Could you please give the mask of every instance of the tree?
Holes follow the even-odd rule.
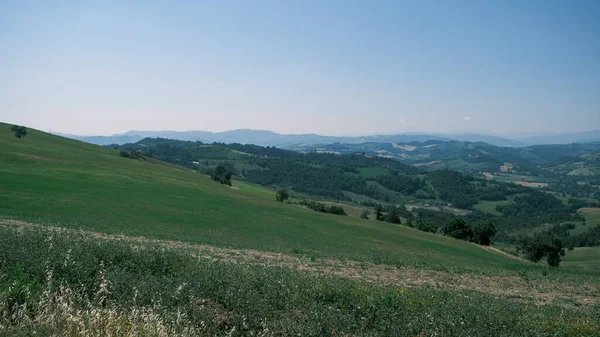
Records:
[[[486,224],[481,224],[474,227],[473,232],[473,242],[477,243],[477,244],[489,246],[491,242],[491,238],[498,232],[492,223],[488,223]]]
[[[386,215],[385,217],[385,221],[396,224],[401,224],[401,221],[397,211],[395,209],[391,209]]]
[[[472,228],[468,225],[467,225],[465,221],[461,219],[452,219],[442,230],[443,234],[454,238],[469,241],[471,241],[474,235]]]
[[[563,246],[563,243],[561,239],[556,237],[551,237],[546,248],[547,254],[547,263],[552,267],[558,267],[561,261],[561,257],[565,255],[565,250]]]
[[[11,127],[11,131],[14,133],[15,137],[20,138],[24,137],[27,135],[27,131],[25,127],[24,126],[20,126],[14,125]]]
[[[558,267],[561,261],[561,257],[565,255],[565,251],[562,240],[559,238],[554,236],[550,236],[546,234],[539,234],[532,237],[527,237],[523,239],[518,249],[524,253],[528,259],[534,262],[539,262],[542,258],[546,257],[549,265],[553,267]]]
[[[384,219],[383,214],[384,207],[380,204],[376,204],[375,206],[375,210],[376,220],[381,221]]]
[[[332,214],[343,215],[347,215],[343,207],[334,205],[331,205],[327,211],[328,213]]]
[[[289,192],[285,189],[279,189],[276,194],[276,200],[280,202],[284,202],[285,200],[289,199]]]
[[[370,211],[368,210],[363,210],[360,216],[361,219],[369,219]]]
[[[433,225],[427,223],[423,221],[422,220],[419,216],[416,221],[416,223],[415,227],[420,230],[426,232],[435,233],[437,232],[437,228]]]
[[[220,164],[220,165],[216,166],[211,175],[212,179],[219,182],[223,184],[231,185],[231,180],[232,172],[231,172],[224,166]]]

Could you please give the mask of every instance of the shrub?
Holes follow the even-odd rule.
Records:
[[[133,159],[142,159],[143,157],[143,155],[141,151],[137,150],[128,151],[126,150],[120,150],[119,152],[119,156],[121,157]]]
[[[438,229],[438,228],[431,224],[429,224],[425,222],[423,222],[421,218],[417,218],[415,227],[420,230],[425,232],[436,233]]]
[[[445,236],[449,236],[458,239],[462,240],[471,241],[474,235],[473,230],[469,225],[467,225],[465,221],[461,219],[454,219],[449,222],[446,226],[442,228],[442,231]]]
[[[276,194],[276,200],[280,202],[284,202],[285,200],[289,199],[289,192],[285,189],[279,189]]]
[[[385,221],[388,222],[395,224],[401,224],[400,215],[399,217],[398,213],[395,209],[391,209],[385,216]]]
[[[333,214],[342,215],[346,215],[346,213],[342,206],[338,206],[333,205],[329,207],[328,212],[328,213]]]
[[[212,179],[221,183],[222,184],[231,185],[231,180],[232,172],[228,170],[225,166],[221,165],[217,165],[213,170],[211,176]]]
[[[325,204],[313,201],[310,201],[304,200],[300,202],[300,205],[306,206],[311,209],[315,211],[339,215],[347,215],[343,207],[334,205],[329,206],[329,207]]]
[[[13,125],[11,128],[11,130],[17,138],[22,138],[26,136],[27,135],[27,131],[25,127],[23,126]]]
[[[524,238],[518,248],[519,251],[523,252],[530,261],[539,262],[542,258],[546,257],[548,264],[553,267],[558,267],[561,261],[561,257],[565,255],[565,251],[562,240],[559,238],[554,236],[550,236],[546,234],[539,234],[535,236]]]
[[[491,245],[491,238],[498,232],[492,223],[488,223],[486,224],[481,224],[474,227],[473,232],[473,242],[482,245]]]
[[[384,219],[383,214],[384,207],[380,204],[376,204],[375,206],[375,210],[376,220],[381,221]]]

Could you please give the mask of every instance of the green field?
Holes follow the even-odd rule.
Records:
[[[573,251],[569,251],[565,257],[563,265],[566,268],[570,268],[592,270],[597,269],[600,264],[600,247],[576,247]]]
[[[597,269],[600,264],[600,247],[576,247],[572,250],[568,250],[561,265],[564,268],[577,270],[592,270]],[[510,254],[514,255],[518,255],[516,246],[512,244],[494,243],[494,247]]]
[[[588,225],[595,226],[600,225],[600,208],[583,208],[578,210],[579,213],[584,216],[586,221],[586,225]]]
[[[48,299],[65,297],[74,309],[68,315],[80,315],[84,326],[104,325],[103,329],[120,336],[143,324],[144,316],[135,314],[135,292],[140,292],[139,305],[162,320],[170,335],[226,335],[255,335],[268,329],[271,335],[467,335],[526,336],[598,334],[600,323],[595,313],[600,299],[600,273],[597,255],[576,251],[567,268],[550,268],[473,244],[387,223],[320,213],[291,204],[277,203],[271,190],[234,180],[234,188],[216,183],[201,173],[149,159],[137,160],[119,157],[118,152],[33,130],[23,139],[14,138],[6,124],[0,125],[0,269],[0,335],[63,335],[70,323],[59,319],[64,308]],[[52,317],[58,321],[37,321],[36,317]],[[179,321],[174,313],[184,313]],[[7,312],[20,318],[7,318]]]
[[[388,169],[380,167],[361,167],[363,168],[358,168],[359,172],[360,172],[359,175],[365,178],[375,178],[381,175],[386,175],[389,171]]]
[[[493,201],[481,200],[475,205],[474,204],[474,209],[487,213],[488,213],[500,216],[502,214],[496,210],[496,206],[509,204],[513,202],[512,200],[515,196],[511,196],[508,200]]]

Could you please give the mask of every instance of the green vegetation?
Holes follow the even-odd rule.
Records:
[[[324,213],[328,213],[338,215],[347,215],[343,207],[336,205],[332,205],[328,206],[325,204],[313,201],[303,200],[299,203],[299,204],[315,211]]]
[[[473,228],[461,219],[454,219],[442,228],[442,233],[447,236],[462,240],[473,242],[482,245],[489,246],[491,242],[491,239],[497,232],[495,228],[492,224],[479,224]]]
[[[536,263],[546,256],[549,267],[558,267],[561,261],[561,257],[566,255],[562,240],[556,236],[544,234],[539,234],[532,237],[528,237],[523,239],[518,249],[523,252],[528,259]]]
[[[233,173],[225,167],[226,166],[220,164],[212,170],[211,177],[214,181],[220,182],[222,184],[231,185],[231,178]]]
[[[600,247],[577,247],[573,250],[568,252],[564,258],[561,267],[566,269],[573,268],[577,272],[580,270],[590,270],[597,269],[600,264]]]
[[[26,136],[27,134],[27,129],[23,126],[12,125],[11,130],[16,138],[22,138]]]
[[[329,257],[395,264],[473,270],[485,273],[486,266],[501,265],[516,271],[526,265],[521,262],[509,260],[469,244],[403,227],[310,211],[294,205],[283,204],[276,201],[274,192],[236,180],[237,190],[215,183],[208,177],[188,169],[163,163],[152,159],[141,161],[118,157],[118,151],[87,144],[32,130],[27,138],[15,139],[6,127],[0,137],[0,210],[2,216],[38,223],[93,230],[115,234],[122,234],[209,244],[213,245],[287,252],[296,252],[318,257]]]
[[[141,152],[142,151],[136,150],[128,151],[124,150],[120,150],[119,152],[119,156],[126,158],[137,159],[142,159],[144,158]]]
[[[479,245],[431,233],[457,217],[450,213],[425,210],[408,211],[404,205],[377,204],[376,219],[396,218],[401,221],[410,219],[416,228],[358,218],[311,211],[292,203],[277,202],[275,191],[241,180],[232,180],[234,188],[218,183],[200,172],[156,160],[157,156],[134,160],[121,157],[118,150],[93,146],[30,129],[26,138],[16,139],[7,127],[0,127],[0,294],[0,336],[43,335],[330,335],[449,335],[494,336],[598,335],[599,268],[590,268],[592,258],[582,268],[565,256],[564,268],[548,268]],[[362,156],[315,157],[321,162],[304,162],[310,167],[340,172],[353,180],[348,162],[363,162]],[[249,147],[245,152],[240,146],[238,155],[259,162],[251,151],[277,153],[278,149]],[[489,216],[474,211],[464,216],[474,229]],[[416,179],[427,178],[400,165],[389,169]],[[186,149],[169,144],[174,159],[183,158]],[[475,190],[495,188],[474,180]]]
[[[285,189],[279,189],[276,194],[276,200],[280,202],[283,202],[289,199],[289,192]]]
[[[375,336],[456,335],[485,336],[596,335],[600,330],[600,321],[593,311],[567,310],[563,307],[511,301],[471,291],[461,293],[428,287],[408,288],[404,286],[367,283],[337,276],[309,274],[284,268],[194,258],[194,249],[141,240],[116,240],[82,232],[21,227],[0,227],[0,243],[4,249],[0,251],[0,333],[9,336],[44,335],[130,336],[267,335],[364,335]]]
[[[555,196],[523,186],[479,179],[449,170],[441,170],[427,173],[394,160],[378,157],[368,157],[361,153],[342,155],[315,153],[300,153],[269,147],[235,144],[219,144],[205,145],[198,142],[187,142],[159,139],[146,139],[135,144],[127,144],[121,148],[143,151],[150,156],[175,164],[198,169],[211,175],[215,168],[207,165],[227,165],[236,177],[245,181],[273,188],[287,188],[298,198],[319,199],[347,203],[348,207],[365,206],[374,207],[378,202],[389,210],[384,218],[375,218],[399,225],[403,219],[412,219],[417,213],[422,219],[422,228],[430,232],[436,232],[452,219],[460,219],[474,226],[492,223],[498,230],[498,238],[507,242],[518,242],[515,232],[527,228],[539,227],[547,223],[558,224],[567,221],[581,221],[580,216],[576,214],[576,209],[590,204],[577,202],[564,205]],[[478,212],[479,205],[485,201],[496,204],[494,208],[485,212]],[[436,205],[411,208],[412,212],[405,212],[405,202],[414,205]],[[212,149],[207,153],[197,153],[198,149]],[[437,212],[421,212],[419,208]],[[360,217],[361,210],[351,216]],[[205,163],[199,166],[192,163]]]
[[[516,184],[558,193],[564,197],[593,198],[595,203],[600,202],[600,143],[592,143],[532,146],[521,148],[500,147],[480,142],[461,142],[427,141],[401,144],[381,143],[345,144],[319,145],[319,147],[327,151],[334,148],[342,154],[363,153],[370,156],[384,155],[395,160],[427,170],[449,169],[499,182]],[[300,151],[311,151],[312,147],[303,147]],[[363,175],[366,177],[375,178],[379,175]]]
[[[385,175],[390,171],[386,168],[380,167],[362,167],[358,168],[359,175],[365,178],[376,178],[379,176]]]
[[[583,208],[578,210],[578,211],[585,219],[585,223],[588,225],[600,225],[600,208]]]
[[[511,200],[515,197],[513,195],[506,200],[493,201],[483,200],[479,200],[478,203],[473,206],[473,209],[476,210],[486,213],[498,216],[502,216],[502,213],[497,211],[497,206],[509,204],[514,202],[514,200]]]

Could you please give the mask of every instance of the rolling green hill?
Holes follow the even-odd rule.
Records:
[[[235,188],[218,184],[198,172],[150,159],[140,161],[119,157],[117,151],[64,138],[33,130],[25,138],[19,139],[12,136],[7,125],[0,125],[0,187],[3,192],[0,196],[0,214],[5,217],[40,223],[93,230],[109,233],[145,236],[162,239],[180,240],[224,246],[301,253],[312,255],[391,263],[466,268],[499,265],[511,268],[522,267],[522,263],[481,249],[473,245],[403,227],[352,218],[317,213],[294,205],[285,205],[275,201],[274,192],[239,181],[234,182]]]
[[[531,263],[496,250],[394,224],[320,213],[295,205],[275,202],[274,191],[238,180],[233,187],[222,185],[196,171],[149,158],[135,159],[120,157],[118,151],[63,138],[30,129],[27,136],[18,140],[10,133],[8,124],[0,124],[0,325],[0,334],[15,336],[38,335],[245,335],[423,335],[520,336],[598,334],[600,322],[595,314],[600,296],[600,275],[593,258],[559,269]]]

